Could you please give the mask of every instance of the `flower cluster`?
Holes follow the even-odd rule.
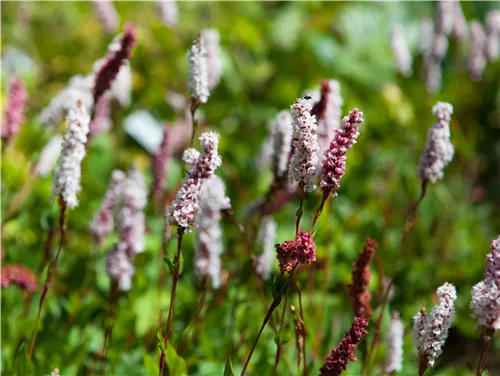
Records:
[[[204,45],[204,39],[200,33],[194,41],[188,55],[188,61],[189,65],[188,74],[188,89],[190,97],[195,101],[202,103],[206,103],[210,94],[208,78],[207,56],[207,52]]]
[[[375,248],[379,246],[375,240],[368,238],[363,248],[363,252],[360,253],[355,263],[353,263],[354,268],[351,273],[352,275],[352,284],[349,285],[349,295],[353,300],[353,315],[356,317],[365,317],[368,321],[373,312],[370,305],[371,295],[367,289],[367,287],[370,281],[370,263],[373,258],[375,253]]]
[[[286,241],[281,244],[277,244],[275,245],[281,273],[290,272],[296,263],[309,264],[316,259],[316,246],[312,238],[312,234],[308,232],[304,232],[301,228],[297,233],[294,241]]]
[[[77,102],[76,106],[69,111],[67,118],[67,129],[64,136],[62,150],[58,168],[56,169],[52,189],[53,197],[60,196],[69,208],[75,208],[78,204],[77,194],[81,191],[81,187],[80,183],[81,177],[81,163],[86,153],[85,146],[89,129],[90,117],[81,102]]]
[[[95,214],[90,226],[90,232],[95,241],[100,244],[103,242],[105,236],[109,235],[114,230],[115,220],[114,222],[115,211],[122,194],[123,183],[126,179],[126,176],[124,172],[120,170],[113,170],[107,191],[99,211]]]
[[[334,196],[337,195],[336,191],[340,186],[340,181],[345,172],[346,151],[354,145],[359,134],[358,127],[363,121],[363,113],[356,108],[350,111],[348,116],[344,117],[341,128],[336,129],[332,140],[329,147],[325,152],[325,159],[323,162],[320,178],[320,185],[324,192],[332,193]]]
[[[477,319],[477,325],[489,328],[496,330],[500,330],[500,236],[491,243],[491,251],[487,257],[487,266],[484,274],[485,276],[484,280],[475,285],[472,290],[472,299],[469,307],[473,310],[472,316]]]
[[[292,144],[294,148],[288,171],[288,175],[290,183],[296,182],[303,186],[304,191],[311,191],[315,189],[314,179],[319,173],[318,165],[319,159],[318,155],[319,149],[316,132],[317,128],[316,117],[311,115],[312,106],[308,101],[301,99],[297,99],[291,107],[292,123],[293,132],[292,134],[293,140]]]
[[[202,188],[200,196],[200,209],[199,214],[196,220],[196,252],[194,260],[194,271],[197,278],[202,279],[208,276],[213,287],[217,289],[220,285],[221,263],[220,256],[223,250],[221,241],[222,235],[219,222],[221,218],[221,211],[229,209],[231,207],[229,198],[225,194],[225,186],[222,180],[218,176],[214,175],[207,179]]]
[[[486,27],[487,39],[486,54],[489,60],[493,61],[497,60],[500,54],[500,10],[493,10],[488,13],[486,20]]]
[[[157,1],[157,5],[159,14],[164,24],[167,28],[171,28],[175,27],[178,23],[179,19],[179,9],[178,4],[173,0],[168,1]]]
[[[124,27],[124,31],[120,38],[116,48],[114,46],[110,48],[111,51],[105,59],[105,60],[101,62],[95,72],[95,80],[93,90],[94,101],[97,102],[100,96],[111,87],[111,85],[116,78],[121,68],[131,56],[131,50],[136,44],[137,40],[135,26],[127,23]]]
[[[311,115],[316,116],[318,128],[317,132],[319,140],[320,150],[325,150],[328,148],[330,141],[333,137],[335,129],[340,128],[341,108],[343,100],[340,94],[340,83],[335,80],[323,80],[321,83],[321,94],[319,100],[316,102],[311,111]]]
[[[94,105],[94,100],[92,92],[92,87],[94,79],[93,75],[85,76],[77,75],[71,78],[66,88],[59,92],[50,102],[48,106],[43,109],[40,115],[40,120],[45,126],[52,127],[58,125],[66,114],[77,101],[80,101],[89,114],[91,112]]]
[[[14,77],[11,81],[9,86],[2,124],[1,137],[4,142],[10,139],[19,133],[20,126],[24,121],[24,114],[26,103],[28,99],[28,95],[25,89],[23,82],[18,77]]]
[[[22,289],[28,292],[32,292],[37,291],[39,287],[37,279],[34,273],[28,268],[22,265],[6,265],[1,268],[1,287],[7,287],[12,284],[18,286]]]
[[[402,75],[406,77],[410,76],[412,72],[412,64],[413,60],[404,34],[404,28],[400,25],[394,25],[391,30],[390,44],[396,65],[396,70]]]
[[[391,320],[387,328],[386,343],[386,362],[384,368],[385,372],[389,374],[392,372],[398,372],[402,370],[403,354],[403,346],[404,328],[403,324],[399,318],[399,314],[397,312],[393,312]]]
[[[102,25],[105,32],[109,34],[116,32],[119,26],[120,18],[114,6],[112,1],[92,1],[93,6]]]
[[[120,290],[127,291],[131,288],[131,279],[135,272],[135,268],[132,262],[132,260],[127,250],[127,244],[118,242],[114,244],[107,256],[106,261],[106,270],[111,279],[117,281]]]
[[[277,227],[276,223],[271,216],[265,216],[262,220],[258,233],[257,242],[263,249],[261,253],[255,257],[255,269],[262,279],[267,280],[270,278],[274,256],[275,247],[274,247],[276,235]]]
[[[207,29],[202,31],[201,35],[206,49],[206,58],[207,78],[208,88],[211,92],[215,86],[220,82],[222,70],[222,62],[220,48],[220,35],[218,31],[214,29]]]
[[[424,180],[430,181],[433,183],[443,178],[443,170],[451,161],[453,157],[454,151],[453,145],[450,141],[450,129],[449,125],[451,120],[451,116],[453,112],[453,108],[449,103],[443,102],[437,102],[432,111],[433,115],[436,117],[437,121],[428,131],[427,139],[425,145],[423,154],[418,167],[418,177]]]
[[[414,321],[414,334],[415,340],[419,353],[419,362],[421,367],[433,366],[436,358],[442,353],[442,348],[447,338],[449,329],[455,313],[454,302],[457,298],[455,286],[445,282],[437,291],[439,302],[432,310],[431,314],[427,315],[422,311],[415,316]]]
[[[215,169],[221,165],[222,161],[218,153],[219,134],[212,132],[205,132],[199,137],[202,151],[199,155],[189,151],[187,164],[188,163],[191,167],[186,178],[184,179],[181,187],[177,192],[175,200],[173,201],[168,210],[169,223],[184,228],[187,233],[190,226],[194,223],[195,217],[199,210],[201,189],[205,180],[213,175]]]
[[[34,168],[34,173],[41,177],[45,177],[49,175],[54,167],[60,154],[62,149],[63,137],[59,135],[54,135],[49,141],[40,152],[39,158]]]
[[[360,317],[355,317],[351,327],[346,333],[342,341],[331,352],[327,357],[324,365],[320,369],[320,376],[338,376],[347,369],[348,363],[350,361],[356,361],[357,359],[354,353],[356,347],[367,334],[368,321],[364,318]]]
[[[144,211],[147,201],[147,191],[145,185],[143,174],[135,168],[131,168],[128,172],[128,176],[122,187],[122,196],[123,200],[122,205],[118,213],[117,225],[121,242],[126,244],[128,253],[132,255],[144,251],[144,238],[145,220]]]

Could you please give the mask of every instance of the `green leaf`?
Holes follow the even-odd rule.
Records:
[[[143,357],[143,362],[144,368],[145,368],[148,375],[153,376],[157,376],[159,372],[159,365],[158,360],[153,358],[151,355],[146,353]]]
[[[229,357],[226,362],[226,363],[223,376],[235,376],[235,374],[232,363],[231,358],[232,357]]]
[[[279,333],[275,335],[275,343],[279,345],[280,344],[284,344],[288,342],[293,338],[293,334],[291,329],[291,325],[288,321]]]
[[[169,372],[170,376],[183,376],[187,374],[187,365],[185,360],[177,354],[176,350],[170,345],[166,350],[166,362]]]
[[[162,352],[165,352],[165,348],[163,335],[162,334],[161,329],[159,329],[157,333],[158,346]]]
[[[173,265],[169,258],[168,257],[164,257],[164,263],[167,270],[171,275],[173,272]]]
[[[35,370],[34,366],[28,356],[27,347],[23,344],[19,350],[16,354],[13,363],[13,374],[18,376],[31,375],[35,374]]]

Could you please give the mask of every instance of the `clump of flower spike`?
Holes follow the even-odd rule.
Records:
[[[23,265],[6,265],[1,268],[1,287],[7,287],[10,285],[15,285],[28,292],[32,292],[37,291],[39,287],[37,279],[34,273],[28,268]]]
[[[112,1],[92,1],[93,6],[102,25],[105,32],[109,34],[116,32],[119,26],[120,18],[114,6]]]
[[[297,263],[308,264],[316,260],[316,247],[311,234],[300,229],[297,233],[294,241],[286,241],[281,244],[277,244],[275,245],[281,273],[290,272]]]
[[[487,257],[487,264],[484,275],[484,280],[475,285],[472,290],[472,300],[469,307],[473,310],[472,316],[477,319],[477,325],[486,328],[495,330],[500,330],[500,236],[493,241],[490,248],[491,250]]]
[[[135,268],[132,262],[132,258],[128,251],[128,247],[125,243],[119,242],[113,245],[106,259],[106,269],[108,274],[111,279],[117,281],[119,289],[123,291],[128,291],[131,287],[131,281],[135,272]]]
[[[422,157],[421,157],[418,169],[418,177],[424,180],[430,181],[433,183],[443,178],[443,170],[451,161],[453,157],[454,151],[453,145],[450,141],[450,129],[449,125],[453,111],[451,104],[444,102],[439,102],[433,107],[432,112],[438,121],[429,129]]]
[[[114,222],[115,211],[122,194],[123,184],[126,179],[126,176],[124,172],[120,170],[113,170],[106,194],[102,203],[99,211],[95,214],[90,226],[90,231],[94,239],[97,243],[101,244],[105,236],[109,235],[114,230],[115,220]]]
[[[367,330],[368,322],[365,318],[359,317],[355,317],[351,327],[346,333],[342,341],[332,351],[327,357],[324,365],[320,369],[320,376],[338,376],[347,369],[349,360],[350,362],[358,360],[354,354],[356,347],[368,333]]]
[[[208,78],[207,57],[207,52],[205,48],[203,37],[200,33],[194,41],[188,55],[188,61],[189,65],[188,70],[188,87],[189,95],[194,102],[201,103],[206,103],[210,94]]]
[[[363,121],[363,113],[356,108],[350,111],[348,116],[344,117],[341,128],[336,129],[332,140],[329,147],[325,152],[325,159],[323,162],[320,178],[320,185],[323,191],[330,194],[337,195],[336,191],[340,186],[340,181],[345,172],[346,162],[346,151],[354,145],[359,134],[358,127]]]
[[[486,21],[486,29],[487,39],[486,54],[489,60],[493,61],[497,60],[500,54],[500,10],[492,10],[487,14]]]
[[[311,111],[311,115],[316,116],[317,120],[318,128],[317,132],[319,140],[320,150],[325,150],[327,149],[336,129],[340,127],[341,109],[343,100],[340,94],[340,83],[336,80],[323,80],[321,83],[321,94],[319,100],[316,102]]]
[[[220,48],[220,35],[218,31],[214,29],[206,29],[201,33],[206,51],[207,82],[209,91],[212,91],[215,86],[220,82],[222,70],[222,64]]]
[[[103,62],[99,66],[95,74],[95,80],[93,90],[94,101],[97,102],[100,96],[111,87],[111,85],[116,78],[121,68],[131,56],[131,50],[136,45],[137,41],[135,26],[130,24],[125,24],[123,33],[120,37],[118,44],[119,47],[110,52]]]
[[[275,242],[277,227],[276,223],[271,216],[265,216],[263,219],[258,233],[257,242],[263,248],[262,253],[256,256],[255,261],[255,268],[257,272],[263,280],[268,280],[270,277],[274,258],[275,246],[274,247]]]
[[[80,183],[81,177],[81,163],[86,153],[85,146],[89,129],[90,118],[86,110],[80,102],[77,102],[76,106],[69,111],[67,118],[67,129],[64,136],[62,150],[59,165],[56,169],[52,189],[53,197],[60,196],[68,208],[75,208],[78,204],[77,194],[81,191],[81,187]]]
[[[352,283],[349,287],[349,295],[352,299],[354,317],[363,317],[369,320],[373,312],[370,305],[371,295],[367,288],[370,281],[370,263],[373,258],[375,253],[375,248],[379,245],[372,239],[368,238],[363,248],[363,252],[360,253],[355,263],[353,263],[354,268],[351,273],[352,275]]]
[[[223,250],[221,238],[222,234],[219,224],[222,210],[227,210],[231,208],[230,202],[229,198],[225,196],[225,186],[222,180],[218,176],[214,175],[207,179],[202,188],[200,198],[200,209],[199,214],[196,220],[196,252],[194,260],[194,272],[198,279],[209,278],[213,287],[217,289],[220,285],[221,263],[220,257]]]
[[[28,95],[26,91],[23,83],[20,78],[15,77],[10,81],[5,107],[2,124],[1,138],[4,143],[18,134],[21,125],[24,121],[24,114],[26,103],[28,99]]]
[[[399,313],[393,312],[391,320],[387,328],[386,341],[386,361],[384,367],[385,372],[389,374],[393,372],[398,372],[402,370],[403,356],[403,346],[404,328],[403,324],[399,318]]]
[[[144,251],[144,240],[145,218],[144,211],[147,201],[147,191],[145,185],[143,174],[137,169],[133,167],[128,171],[128,176],[122,187],[122,196],[123,202],[118,213],[117,224],[120,239],[127,247],[127,251],[132,255]]]
[[[397,72],[406,77],[410,76],[412,72],[412,68],[411,68],[413,60],[404,34],[404,28],[400,25],[394,25],[391,30],[390,44],[391,48],[394,58]]]
[[[291,107],[293,138],[292,144],[294,148],[288,171],[288,175],[290,183],[298,182],[304,191],[313,191],[316,187],[313,181],[319,172],[318,164],[319,160],[318,151],[319,153],[319,147],[316,134],[317,126],[316,117],[310,114],[312,107],[309,101],[302,99],[297,99]]]
[[[222,162],[217,150],[219,141],[219,134],[212,132],[206,132],[199,136],[202,152],[200,153],[193,149],[188,149],[184,154],[184,159],[190,166],[187,176],[183,181],[182,185],[177,192],[175,200],[173,201],[168,210],[169,223],[183,228],[188,233],[189,227],[193,224],[200,207],[200,196],[202,187],[204,182],[213,175],[216,168],[220,166]]]
[[[164,24],[167,28],[171,28],[175,27],[178,23],[179,19],[179,10],[178,5],[176,1],[171,0],[169,1],[157,1],[157,5],[159,14]]]
[[[432,310],[430,315],[425,314],[424,309],[415,316],[414,321],[414,335],[415,343],[419,353],[420,374],[424,373],[428,366],[433,366],[436,359],[442,352],[442,348],[448,336],[448,331],[450,327],[455,313],[454,302],[457,298],[455,286],[445,282],[437,291],[439,302]]]

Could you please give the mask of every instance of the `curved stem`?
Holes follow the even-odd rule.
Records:
[[[112,280],[110,284],[110,309],[109,316],[110,322],[106,325],[104,345],[103,344],[102,358],[101,375],[104,375],[107,358],[107,350],[113,329],[115,316],[117,295],[118,293],[118,285],[116,281]]]
[[[164,348],[166,349],[168,345],[168,341],[170,333],[170,330],[174,315],[174,309],[176,294],[176,289],[180,274],[180,257],[182,241],[183,236],[184,232],[184,228],[180,227],[179,226],[177,234],[178,238],[178,243],[177,252],[173,262],[173,266],[172,287],[170,303],[169,312],[165,334],[164,339]],[[164,371],[165,365],[165,354],[162,350],[160,361],[160,370],[159,375],[162,376]]]
[[[244,376],[248,367],[249,363],[257,344],[260,337],[274,310],[279,306],[283,292],[288,288],[291,278],[289,277],[278,294],[273,301],[267,312],[263,322],[259,331],[255,339],[249,354],[246,360],[240,376]],[[297,262],[291,271],[290,276],[292,275],[294,271],[298,264]]]
[[[28,356],[30,360],[32,357],[36,341],[39,324],[42,310],[44,302],[56,272],[57,263],[65,240],[66,230],[65,226],[66,216],[66,205],[62,197],[59,197],[60,213],[59,219],[60,235],[60,240],[58,250],[54,259],[49,265],[49,269],[39,303],[38,311],[34,329],[32,337]]]

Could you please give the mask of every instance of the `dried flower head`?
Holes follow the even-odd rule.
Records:
[[[404,28],[400,25],[394,25],[391,29],[390,45],[393,55],[395,62],[397,72],[406,77],[409,77],[412,73],[412,68],[411,68],[413,60],[410,52],[406,38],[404,34]]]
[[[311,115],[316,116],[318,128],[317,132],[319,141],[320,150],[324,151],[328,148],[330,141],[333,137],[335,129],[340,128],[341,109],[343,102],[343,100],[340,94],[340,83],[335,80],[323,80],[321,83],[321,92],[319,100],[316,102],[311,111]]]
[[[178,5],[176,1],[171,0],[169,1],[157,1],[157,6],[160,17],[167,28],[172,28],[178,25],[179,17],[179,9]]]
[[[6,265],[1,268],[1,287],[7,287],[12,284],[18,286],[22,289],[28,292],[32,292],[37,291],[39,287],[37,279],[34,273],[28,268],[23,265]]]
[[[147,192],[143,174],[133,166],[128,172],[127,178],[122,185],[122,192],[123,202],[118,212],[117,225],[119,233],[120,241],[127,246],[127,251],[132,255],[144,251],[144,245],[145,217],[144,211],[147,201]]]
[[[20,127],[24,121],[24,113],[26,104],[28,99],[28,95],[21,79],[15,76],[10,82],[5,107],[2,123],[1,139],[5,142],[18,134]]]
[[[438,121],[429,129],[423,153],[421,157],[418,169],[418,177],[424,180],[427,180],[433,183],[442,179],[444,175],[443,170],[451,161],[453,157],[454,151],[453,145],[450,141],[450,129],[449,125],[451,120],[451,116],[453,112],[453,108],[451,104],[444,102],[437,102],[431,111]]]
[[[286,241],[281,244],[277,244],[275,245],[281,273],[290,272],[296,263],[309,264],[316,259],[316,246],[312,238],[311,232],[304,232],[301,228],[297,233],[294,241]]]
[[[390,374],[392,372],[398,372],[402,370],[403,354],[403,346],[404,328],[403,324],[399,318],[399,314],[397,312],[393,312],[392,317],[387,329],[386,342],[386,361],[384,367],[385,372]]]
[[[472,80],[477,81],[481,80],[485,69],[487,60],[486,55],[487,37],[482,25],[477,21],[472,21],[470,25],[470,34],[471,32],[470,42],[468,64],[468,69]]]
[[[475,285],[472,290],[472,300],[469,307],[473,310],[472,316],[477,319],[477,325],[496,330],[500,330],[500,236],[491,243],[491,251],[487,257],[487,264],[484,275],[484,280]]]
[[[99,210],[94,216],[90,226],[91,235],[98,244],[102,244],[104,237],[110,234],[114,230],[115,220],[114,222],[115,211],[122,194],[123,184],[126,180],[126,176],[124,172],[120,170],[113,170],[106,194]]]
[[[419,354],[419,359],[420,367],[425,368],[428,366],[433,366],[436,358],[442,353],[442,348],[447,338],[449,329],[455,313],[454,302],[457,299],[456,290],[454,286],[446,282],[438,288],[437,293],[440,302],[432,309],[431,315],[426,315],[421,312],[415,316],[414,331],[414,335]]]
[[[222,162],[217,150],[219,141],[219,134],[212,132],[205,132],[199,137],[202,151],[196,158],[196,151],[191,151],[184,155],[191,167],[186,178],[184,179],[181,187],[177,192],[176,197],[168,209],[169,224],[183,227],[187,233],[190,226],[194,223],[195,217],[199,210],[201,189],[205,180],[213,175],[216,168],[220,166]]]
[[[192,46],[188,54],[188,61],[189,65],[188,72],[188,89],[190,97],[195,101],[202,103],[206,103],[210,94],[208,79],[207,54],[204,44],[204,40],[200,33],[197,38],[193,42]]]
[[[378,246],[377,242],[373,239],[367,238],[362,252],[358,256],[357,260],[353,264],[354,267],[351,273],[352,275],[352,284],[349,285],[349,296],[354,300],[352,301],[353,307],[353,315],[356,317],[363,317],[369,320],[373,312],[370,305],[371,295],[367,289],[370,281],[370,263],[374,256],[375,250]]]
[[[269,280],[275,255],[275,243],[277,227],[276,223],[271,216],[264,216],[259,229],[257,240],[257,244],[263,248],[262,253],[256,256],[255,261],[255,268],[257,272],[263,280]]]
[[[222,70],[222,63],[220,47],[220,35],[218,31],[214,29],[207,29],[202,31],[201,35],[206,49],[206,60],[207,76],[208,88],[211,92],[215,86],[220,82]]]
[[[229,209],[231,207],[229,198],[225,194],[225,186],[222,180],[218,176],[213,175],[204,182],[200,196],[200,209],[199,214],[196,220],[196,252],[194,260],[194,270],[195,274],[200,280],[206,277],[210,279],[212,286],[217,289],[220,285],[221,267],[221,262],[220,257],[223,251],[222,240],[222,234],[219,222],[221,218],[221,211]]]
[[[92,1],[93,6],[102,25],[105,32],[109,34],[116,32],[119,26],[120,18],[116,10],[112,1]]]
[[[310,112],[312,108],[310,102],[302,99],[297,99],[291,107],[292,123],[293,150],[288,172],[289,181],[292,184],[296,182],[303,186],[304,191],[311,191],[315,189],[314,178],[318,175],[319,171],[318,165],[319,159],[318,153],[319,149],[316,132],[317,128],[316,117],[312,116]]]
[[[98,64],[95,73],[95,80],[93,90],[94,101],[97,102],[100,96],[111,87],[112,84],[115,80],[121,68],[127,60],[131,58],[131,50],[137,44],[136,25],[125,24],[123,33],[120,38],[118,43],[113,44],[109,49],[112,50],[105,59],[105,60]]]
[[[70,208],[75,208],[78,204],[77,195],[81,190],[80,179],[81,181],[81,163],[86,153],[85,146],[89,129],[90,117],[80,101],[69,112],[67,118],[67,128],[64,135],[63,144],[59,165],[56,169],[52,189],[52,196],[61,196],[65,204]]]
[[[320,185],[323,191],[337,195],[336,191],[340,186],[340,181],[345,172],[346,151],[354,145],[359,134],[358,127],[363,121],[363,113],[356,108],[350,111],[348,116],[344,117],[341,128],[336,129],[332,140],[329,147],[325,152],[325,159],[323,162],[320,178]]]
[[[108,274],[111,279],[117,281],[120,290],[125,291],[130,290],[131,284],[131,280],[135,272],[135,268],[127,251],[128,247],[125,243],[116,243],[111,249],[106,260],[106,269]]]
[[[348,363],[350,361],[356,361],[357,359],[354,353],[357,344],[359,344],[364,337],[368,334],[367,330],[368,322],[365,318],[359,317],[355,317],[351,327],[345,334],[344,338],[332,352],[327,356],[325,364],[320,368],[320,376],[338,376],[347,369]]]

